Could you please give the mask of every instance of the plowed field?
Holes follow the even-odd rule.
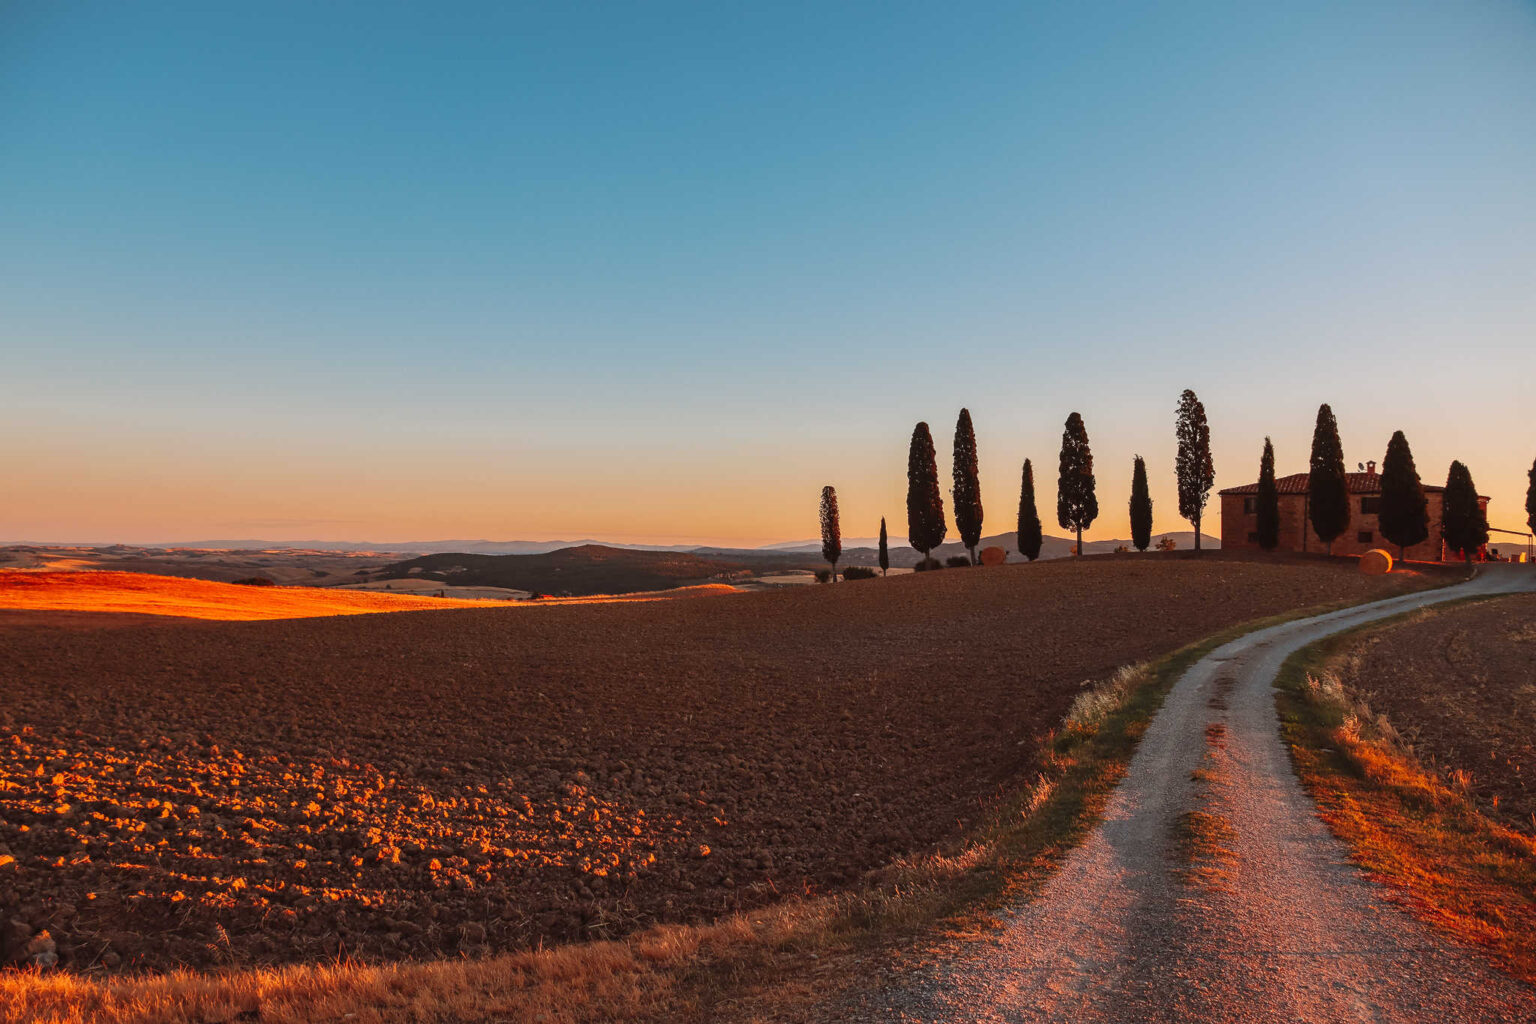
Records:
[[[1442,610],[1371,633],[1345,668],[1345,682],[1410,739],[1421,758],[1446,774],[1463,773],[1482,810],[1516,829],[1536,834],[1536,595],[1517,595]]]
[[[365,958],[450,955],[617,934],[657,920],[692,919],[846,883],[895,855],[927,847],[962,830],[1000,789],[1034,773],[1037,740],[1057,722],[1082,683],[1244,620],[1323,601],[1378,596],[1424,582],[1418,578],[1368,579],[1346,566],[1151,557],[961,570],[709,600],[464,610],[247,622],[148,619],[123,628],[0,622],[0,956],[38,949],[45,928],[63,966],[81,969],[301,961],[340,953]]]

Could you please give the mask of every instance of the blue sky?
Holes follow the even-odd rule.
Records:
[[[0,405],[0,537],[41,539],[556,537],[763,542],[813,534],[820,485],[838,486],[848,535],[872,535],[881,514],[902,530],[906,438],[926,418],[944,455],[963,404],[976,419],[990,532],[1011,529],[1021,458],[1050,478],[1066,413],[1082,411],[1098,456],[1103,516],[1090,536],[1123,535],[1132,454],[1148,456],[1161,529],[1174,529],[1172,412],[1182,387],[1196,388],[1212,416],[1220,487],[1252,480],[1263,436],[1274,435],[1282,471],[1303,468],[1316,404],[1333,403],[1351,463],[1379,457],[1392,430],[1406,430],[1427,481],[1439,482],[1451,457],[1468,461],[1498,524],[1515,525],[1536,443],[1531,414],[1536,371],[1536,4],[1507,2],[989,5],[22,4],[0,7],[0,345],[8,399]]]

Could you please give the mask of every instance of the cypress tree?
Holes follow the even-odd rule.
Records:
[[[1036,560],[1040,554],[1043,538],[1042,526],[1037,510],[1034,479],[1031,461],[1027,458],[1023,464],[1017,531],[1018,552],[1030,561]]]
[[[927,559],[931,551],[942,543],[947,532],[938,478],[935,451],[927,422],[919,422],[913,432],[909,454],[907,507],[909,544]]]
[[[1263,550],[1272,551],[1279,545],[1280,515],[1274,465],[1274,451],[1270,438],[1266,437],[1262,455],[1256,501],[1257,529],[1259,544]]]
[[[820,518],[823,558],[832,565],[832,581],[836,582],[837,577],[836,566],[842,552],[841,543],[839,513],[835,489],[829,485],[824,487],[821,493],[820,510]]]
[[[1138,454],[1134,459],[1129,511],[1132,541],[1138,551],[1145,552],[1151,542],[1153,511],[1152,501],[1150,497],[1145,462]]]
[[[1460,552],[1467,562],[1488,540],[1488,529],[1486,515],[1479,502],[1475,485],[1467,467],[1459,461],[1453,461],[1450,467],[1443,497],[1442,532],[1446,545],[1453,551]]]
[[[878,563],[884,577],[887,573],[889,566],[889,554],[888,549],[886,519],[881,517],[878,544]]]
[[[1082,556],[1082,531],[1091,525],[1098,513],[1091,449],[1083,420],[1077,412],[1072,412],[1065,423],[1059,462],[1058,501],[1058,524],[1065,529],[1075,529],[1077,540],[1076,554]]]
[[[957,419],[953,451],[953,496],[956,525],[963,545],[968,551],[973,565],[977,564],[976,550],[982,534],[983,512],[980,492],[977,447],[971,417],[967,409],[962,408]]]
[[[1210,446],[1210,431],[1203,405],[1192,390],[1185,389],[1181,396],[1177,410],[1176,435],[1178,443],[1176,465],[1180,515],[1194,525],[1194,548],[1197,553],[1202,549],[1202,517],[1214,479],[1214,469]]]
[[[1383,460],[1380,486],[1381,492],[1378,520],[1380,532],[1387,540],[1400,546],[1400,558],[1405,558],[1406,547],[1420,543],[1429,537],[1428,503],[1405,435],[1399,430],[1392,435]]]
[[[1526,503],[1526,509],[1528,516],[1527,523],[1532,532],[1536,534],[1536,461],[1533,461],[1532,468],[1529,473],[1529,482]]]
[[[1336,420],[1329,406],[1325,402],[1319,408],[1312,444],[1309,475],[1309,518],[1316,535],[1325,542],[1331,556],[1333,543],[1348,528],[1351,517],[1346,473]]]

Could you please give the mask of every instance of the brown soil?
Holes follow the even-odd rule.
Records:
[[[1342,680],[1411,742],[1418,756],[1452,781],[1470,779],[1470,791],[1483,813],[1528,834],[1536,834],[1536,594],[1522,594],[1446,609],[1373,632],[1341,670]]]
[[[1241,621],[1319,602],[1382,596],[1425,582],[1417,577],[1366,578],[1348,565],[1294,565],[1148,558],[973,569],[701,601],[494,609],[255,622],[164,621],[125,628],[12,626],[0,630],[0,863],[0,956],[56,945],[62,965],[80,969],[449,955],[624,933],[652,921],[691,920],[845,883],[894,856],[942,841],[973,821],[1000,789],[1033,775],[1040,737],[1060,719],[1083,683]]]

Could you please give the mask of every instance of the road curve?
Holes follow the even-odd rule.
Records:
[[[1521,567],[1488,567],[1465,584],[1373,603],[1257,631],[1214,650],[1180,677],[1147,731],[1100,824],[1035,900],[1011,912],[999,937],[966,946],[955,957],[863,995],[839,1020],[942,1022],[1285,1022],[1536,1022],[1536,990],[1493,970],[1476,955],[1440,938],[1383,897],[1381,890],[1352,866],[1299,784],[1279,734],[1273,684],[1282,663],[1292,652],[1334,633],[1433,603],[1474,595],[1536,589],[1536,574]],[[1175,823],[1192,810],[1213,814],[1231,825],[1219,885],[1182,875],[1170,851]]]

